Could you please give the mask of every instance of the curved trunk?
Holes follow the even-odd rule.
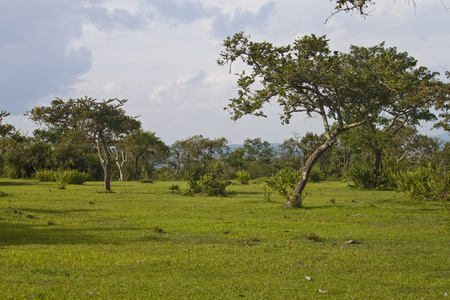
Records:
[[[116,164],[118,168],[119,172],[119,181],[124,181],[124,172],[123,163],[120,163],[116,161]]]
[[[310,155],[303,168],[301,177],[291,196],[289,201],[285,204],[285,208],[294,207],[299,208],[297,207],[302,207],[302,202],[303,200],[302,193],[307,183],[309,175],[314,165],[324,152],[329,148],[337,141],[335,137],[330,137],[325,143],[320,146]]]

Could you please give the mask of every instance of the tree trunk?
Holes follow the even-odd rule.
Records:
[[[302,193],[307,183],[309,175],[314,165],[324,152],[329,148],[337,141],[335,137],[330,137],[325,143],[320,146],[310,155],[303,168],[301,177],[291,196],[289,201],[285,204],[285,208],[293,207],[297,208],[302,207],[302,202],[304,197],[302,197]]]
[[[119,172],[119,181],[124,181],[124,171],[123,164],[118,162],[117,160],[116,163],[116,164],[118,168]]]
[[[104,186],[106,190],[107,191],[111,191],[110,180],[111,180],[110,165],[110,155],[103,143],[102,145],[99,139],[96,143],[98,155],[99,158],[104,172]]]
[[[378,149],[375,149],[374,154],[375,158],[374,159],[373,174],[373,178],[371,183],[371,187],[376,189],[377,185],[378,178],[381,172],[382,155],[382,151],[380,148],[376,148]]]
[[[104,172],[104,184],[105,190],[110,191],[111,191],[111,187],[110,183],[111,177],[110,171],[109,164],[106,164],[102,163],[102,165]]]
[[[137,180],[137,176],[138,160],[140,158],[136,158],[134,159],[133,174],[133,179],[136,180]]]

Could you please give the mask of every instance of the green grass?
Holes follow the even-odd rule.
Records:
[[[444,293],[450,293],[450,237],[449,212],[439,203],[425,203],[415,202],[394,191],[361,191],[352,189],[342,182],[309,183],[305,209],[283,209],[284,200],[273,193],[269,202],[264,198],[262,183],[229,186],[235,193],[230,197],[187,197],[170,189],[174,184],[187,189],[185,182],[157,182],[149,185],[136,182],[112,182],[113,193],[104,193],[102,183],[88,182],[81,186],[67,185],[65,190],[58,189],[57,183],[39,183],[35,181],[0,179],[0,218],[0,299],[286,299],[444,299]],[[346,244],[351,240],[357,240],[362,244]]]

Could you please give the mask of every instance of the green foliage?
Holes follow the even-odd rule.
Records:
[[[76,170],[66,170],[62,172],[62,176],[63,176],[65,181],[69,184],[75,184],[80,185],[87,181],[88,175],[84,172],[80,172]]]
[[[236,173],[236,179],[237,179],[239,183],[244,184],[248,184],[251,177],[249,173],[247,171],[243,170],[238,170]]]
[[[204,174],[198,181],[198,187],[200,188],[201,192],[209,196],[225,196],[227,195],[226,188],[232,183],[229,181],[225,181],[219,180],[211,174]]]
[[[228,142],[224,137],[213,139],[206,138],[201,135],[196,135],[184,140],[178,140],[171,146],[173,160],[172,162],[175,166],[177,172],[182,173],[182,177],[186,179],[194,178],[197,179],[209,172],[210,166],[215,164],[217,158],[226,152]]]
[[[134,131],[140,128],[141,124],[136,118],[126,115],[123,106],[128,100],[110,99],[99,102],[95,99],[86,96],[85,98],[71,99],[64,101],[58,98],[52,101],[50,106],[39,106],[26,113],[30,119],[38,123],[43,123],[53,129],[58,129],[62,131],[64,139],[70,143],[74,141],[80,141],[96,148],[98,156],[104,172],[104,184],[106,190],[110,190],[110,178],[111,180],[110,167],[111,161],[115,160],[114,152],[117,148],[118,143],[121,137]]]
[[[299,176],[295,170],[289,168],[285,168],[277,172],[278,173],[266,181],[267,186],[273,190],[278,192],[282,196],[288,200],[289,200],[292,191],[297,184],[299,180]]]
[[[197,180],[193,178],[188,181],[189,189],[184,194],[189,195],[203,194],[209,196],[226,196],[227,194],[226,188],[232,183],[227,180],[221,180],[220,178],[223,171],[223,165],[217,163],[212,166],[210,171],[206,174],[202,176]]]
[[[371,168],[365,165],[351,165],[347,170],[347,175],[352,179],[354,183],[357,188],[371,188],[373,183],[373,172]]]
[[[168,188],[173,192],[179,191],[180,189],[179,185],[175,184],[174,184]]]
[[[320,182],[324,180],[324,177],[322,173],[317,167],[313,167],[309,175],[309,180],[313,182]]]
[[[35,179],[42,182],[54,182],[56,181],[56,177],[58,172],[54,170],[42,170],[40,171],[36,171],[34,177],[35,175]]]
[[[397,173],[394,177],[398,187],[398,190],[407,193],[412,199],[419,200],[428,200],[441,201],[447,205],[450,200],[450,177],[447,169],[441,166],[433,166],[430,162],[425,166],[421,166],[412,171],[402,171]]]
[[[58,184],[58,189],[65,189],[67,183],[67,179],[64,173],[62,172],[58,172],[56,176],[56,181]]]
[[[373,168],[365,164],[354,164],[349,166],[347,170],[346,175],[352,179],[354,183],[354,187],[363,189],[376,188],[385,188],[391,185],[390,184],[391,180],[389,180],[390,176],[390,170],[386,170],[385,172],[382,172],[376,176],[373,171]]]
[[[76,170],[54,171],[56,170],[42,170],[35,173],[35,179],[36,179],[42,182],[58,182],[61,186],[65,186],[65,183],[70,184],[82,184],[88,180],[88,174],[84,172],[80,172]]]

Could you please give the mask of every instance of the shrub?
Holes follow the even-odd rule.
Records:
[[[192,179],[188,181],[188,190],[187,190],[183,193],[186,195],[193,195],[198,194],[202,192],[200,187],[198,181],[194,179]]]
[[[367,166],[363,165],[352,165],[347,169],[347,173],[354,183],[357,188],[371,188],[373,184],[373,170]]]
[[[225,181],[219,180],[215,177],[210,174],[207,174],[203,176],[198,181],[198,186],[200,189],[202,193],[204,193],[209,196],[226,196],[226,187],[232,183],[229,181]]]
[[[174,184],[170,187],[168,188],[173,191],[178,191],[179,189],[179,185]]]
[[[313,182],[320,182],[324,180],[324,176],[323,175],[319,170],[318,168],[313,168],[310,173],[309,176],[309,180]]]
[[[57,173],[59,172],[52,170],[40,170],[42,171],[37,171],[35,174],[35,179],[36,179],[42,182],[52,182],[56,181]]]
[[[180,189],[179,185],[174,184],[170,187],[168,188],[173,192],[171,193],[179,192],[180,190]]]
[[[65,189],[66,184],[67,182],[66,178],[64,174],[64,172],[59,172],[61,173],[57,173],[56,180],[58,184],[58,188],[61,189]]]
[[[87,181],[88,175],[88,174],[84,172],[80,172],[76,170],[67,170],[62,172],[62,175],[67,184],[82,184]]]
[[[232,183],[229,181],[220,180],[220,176],[222,173],[222,164],[216,164],[211,167],[210,172],[200,177],[198,180],[192,179],[188,181],[189,189],[183,194],[187,195],[204,194],[210,196],[227,196],[226,187]]]
[[[276,174],[266,181],[267,186],[273,190],[278,192],[282,196],[289,200],[290,196],[290,192],[294,189],[299,180],[299,176],[295,170],[290,168],[279,170]]]
[[[349,167],[346,174],[352,179],[356,188],[368,189],[371,188],[382,188],[391,187],[395,185],[395,183],[391,177],[393,172],[391,169],[387,169],[376,176],[371,166],[363,164],[357,164]]]
[[[236,172],[236,177],[239,183],[244,184],[248,184],[249,181],[251,177],[249,173],[247,171],[243,170],[240,170]]]
[[[35,172],[35,178],[40,181],[45,182],[57,181],[60,185],[63,190],[66,184],[83,184],[88,179],[88,174],[84,172],[80,172],[76,170],[55,171],[53,170],[44,170]]]
[[[412,171],[402,171],[393,176],[399,191],[405,192],[408,195],[413,199],[418,200],[436,200],[443,201],[446,205],[450,199],[450,178],[446,169],[441,166],[433,166],[430,162],[425,166],[419,167]]]

